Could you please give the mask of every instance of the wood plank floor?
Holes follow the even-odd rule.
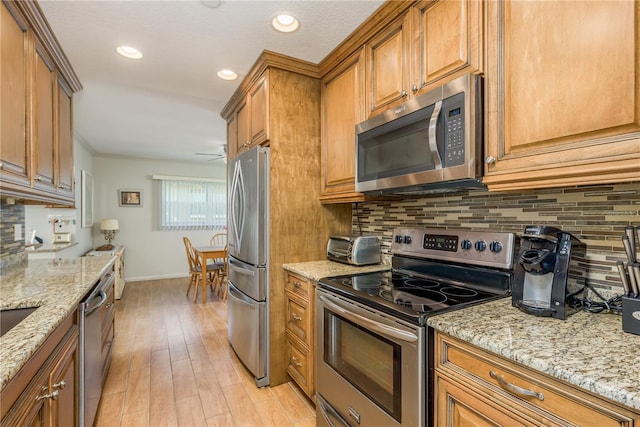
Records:
[[[206,304],[194,303],[192,297],[185,297],[187,278],[127,283],[121,300],[116,301],[116,335],[111,365],[96,418],[95,427],[112,426],[154,427],[159,426],[289,426],[300,427],[315,426],[315,410],[313,405],[293,383],[258,389],[249,373],[240,362],[228,343],[226,304],[209,291]]]

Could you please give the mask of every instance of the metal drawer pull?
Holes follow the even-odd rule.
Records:
[[[297,358],[294,356],[292,356],[291,359],[292,364],[298,367],[302,367],[303,366],[301,362],[299,362]]]
[[[291,316],[292,319],[296,321],[301,321],[302,319],[302,317],[298,316],[297,315],[292,313]]]
[[[534,397],[542,401],[545,399],[543,393],[537,392],[520,387],[510,383],[502,376],[490,370],[490,376],[498,381],[499,384],[505,389],[515,394],[522,396],[530,397]]]
[[[60,391],[56,390],[51,393],[36,397],[36,401],[47,399],[57,400]]]
[[[59,389],[64,389],[66,385],[66,381],[64,380],[63,380],[58,383],[54,384],[53,387],[54,390]]]

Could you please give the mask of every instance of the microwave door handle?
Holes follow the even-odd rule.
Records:
[[[429,146],[431,153],[433,162],[436,169],[442,169],[442,161],[438,150],[437,141],[437,136],[436,132],[438,120],[442,106],[442,101],[435,102],[434,110],[431,116],[428,131],[428,136]]]

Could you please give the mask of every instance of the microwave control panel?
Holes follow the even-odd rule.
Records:
[[[464,93],[459,93],[443,101],[443,105],[445,141],[444,157],[443,162],[445,166],[454,166],[464,164],[465,160],[465,132],[464,125],[465,121],[464,98]]]

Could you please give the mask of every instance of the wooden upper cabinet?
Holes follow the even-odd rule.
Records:
[[[249,92],[250,102],[250,142],[252,146],[263,143],[269,140],[269,90],[268,86],[269,80],[268,78],[269,70],[265,70],[265,72],[259,80]]]
[[[28,1],[3,2],[0,6],[0,68],[2,72],[0,87],[1,118],[0,137],[0,195],[7,197],[13,197],[27,201],[46,202],[64,205],[74,205],[72,110],[72,93],[79,91],[82,87],[36,2]]]
[[[424,0],[417,3],[412,9],[413,19],[414,48],[413,61],[412,91],[417,95],[426,90],[431,89],[434,85],[458,76],[463,73],[482,71],[482,60],[483,2],[463,0],[443,0],[435,2],[431,0]]]
[[[392,23],[383,29],[365,44],[367,63],[366,71],[368,116],[376,114],[405,101],[410,91],[411,36],[410,31],[410,13],[405,13]]]
[[[55,119],[54,114],[55,107],[56,73],[52,62],[40,44],[36,41],[35,50],[34,79],[33,84],[34,89],[33,108],[35,112],[34,117],[34,152],[35,156],[34,171],[34,187],[40,190],[55,191],[54,183],[55,175],[55,164],[56,156],[54,140]]]
[[[639,23],[640,2],[579,1],[575,2],[505,1],[487,3],[486,126],[486,161],[484,182],[493,190],[501,190],[618,182],[640,180],[640,66],[638,62],[640,39]]]
[[[256,145],[263,144],[269,140],[269,89],[268,85],[269,81],[268,76],[269,70],[265,70],[264,72],[241,101],[236,107],[234,112],[231,116],[235,122],[235,135],[227,138],[233,140],[235,149],[229,152],[230,158]]]
[[[3,182],[10,181],[25,186],[30,186],[30,166],[29,162],[30,152],[27,122],[28,92],[29,88],[27,59],[28,55],[28,41],[29,35],[26,22],[20,13],[12,14],[3,1],[0,5],[0,68],[2,75],[0,82],[0,111],[2,112],[0,130],[0,173]]]
[[[57,133],[58,143],[58,160],[57,164],[58,168],[56,185],[58,193],[70,197],[74,197],[74,176],[73,153],[72,116],[72,92],[64,80],[58,76],[58,85],[57,89],[58,107]]]
[[[363,200],[363,195],[355,192],[355,125],[365,119],[366,103],[365,99],[364,78],[364,49],[360,49],[323,78],[321,82],[321,120],[322,164],[321,175],[322,185],[320,201],[324,203],[343,202],[355,202]]]

